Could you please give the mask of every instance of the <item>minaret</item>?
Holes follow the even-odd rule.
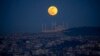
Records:
[[[62,26],[64,31],[65,27],[65,23],[63,21],[63,25]]]
[[[46,24],[42,24],[42,32],[46,32],[47,31],[46,28]]]
[[[44,26],[44,32],[47,32],[46,25],[45,23]]]
[[[44,25],[42,23],[42,32],[44,32]]]
[[[57,27],[56,26],[56,22],[54,22],[54,30],[53,31],[55,32]]]
[[[56,23],[54,22],[52,22],[51,31],[55,31],[56,27]]]

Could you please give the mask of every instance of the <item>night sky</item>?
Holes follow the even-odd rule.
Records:
[[[67,28],[81,27],[86,26],[100,26],[100,1],[98,0],[0,0],[0,6],[1,4],[0,9],[0,33],[4,33],[21,32],[32,32],[30,33],[37,32],[41,32],[42,26],[40,25],[45,24],[49,25],[47,26],[49,27],[54,20],[55,22],[56,20],[57,24],[61,24],[63,21],[67,26]],[[58,9],[58,14],[55,16],[50,16],[47,11],[50,5],[51,7],[52,5],[56,6]]]

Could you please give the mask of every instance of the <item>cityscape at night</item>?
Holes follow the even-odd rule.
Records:
[[[0,56],[100,56],[100,5],[100,1],[98,0],[0,0],[0,9],[1,7],[0,14],[1,12],[0,21]]]

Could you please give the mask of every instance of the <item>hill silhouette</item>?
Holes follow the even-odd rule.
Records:
[[[100,36],[100,27],[78,27],[76,28],[71,28],[63,31],[63,33],[67,35],[71,35],[75,36],[80,35],[84,36],[87,35],[91,35]]]

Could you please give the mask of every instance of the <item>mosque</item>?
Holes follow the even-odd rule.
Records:
[[[57,32],[65,30],[66,28],[64,23],[60,25],[59,25],[55,23],[54,23],[50,26],[52,27],[47,27],[47,25],[46,24],[42,24],[42,32]]]

